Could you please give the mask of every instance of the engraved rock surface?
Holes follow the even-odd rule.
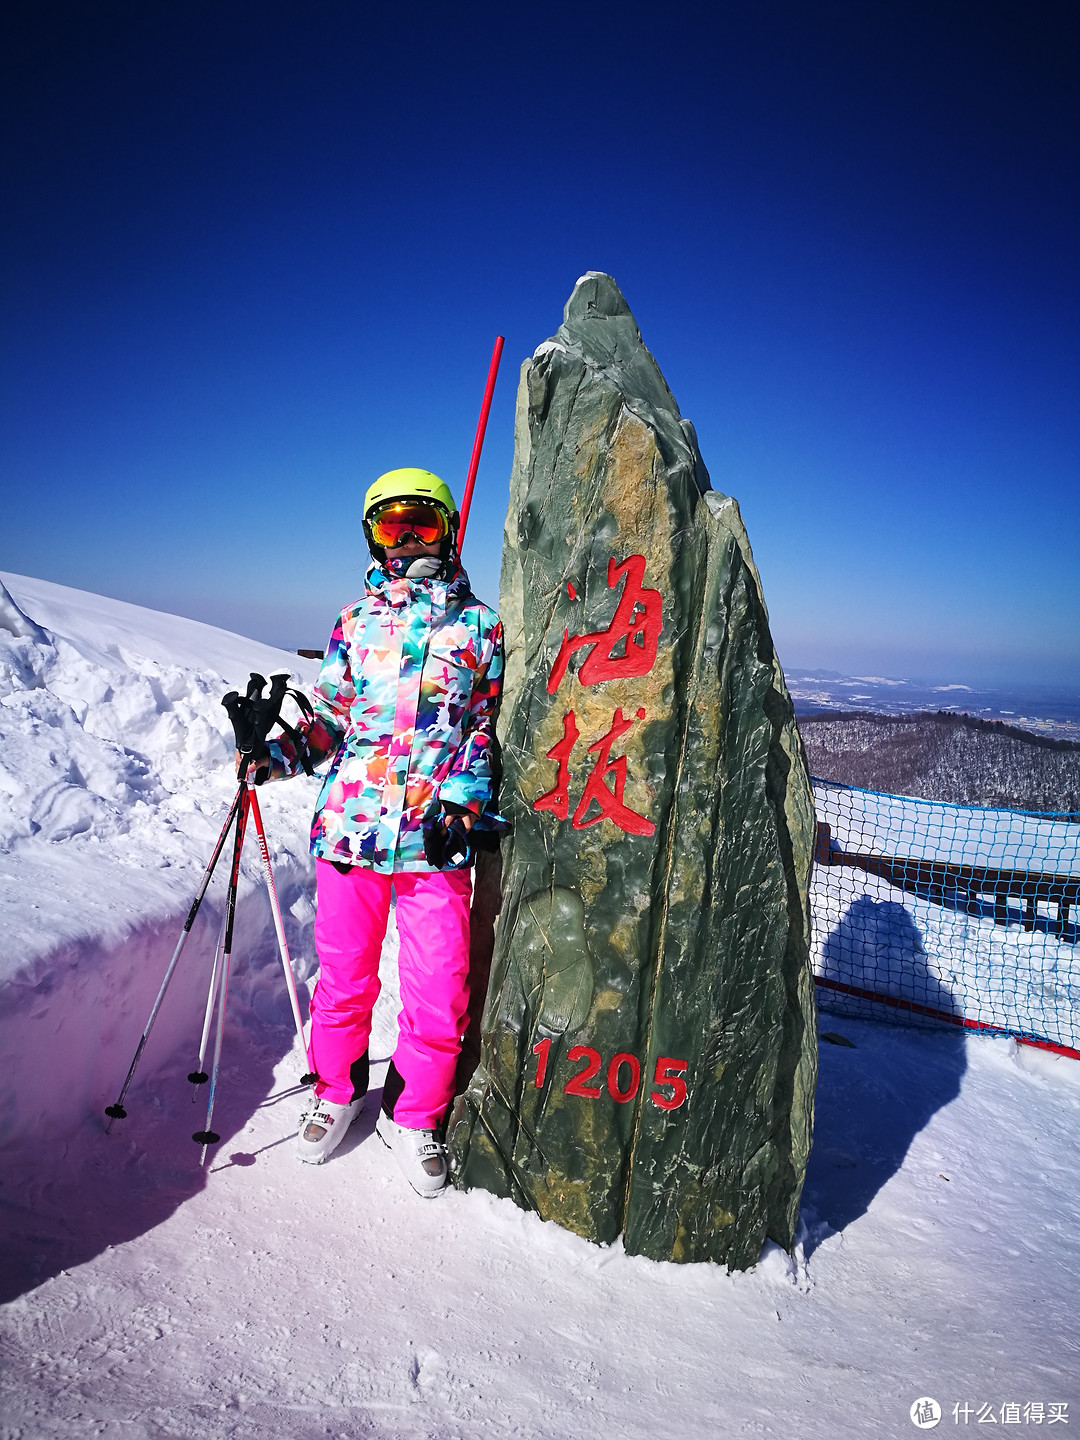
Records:
[[[807,895],[815,824],[808,772],[737,502],[712,489],[691,424],[683,419],[614,280],[592,271],[577,283],[560,328],[522,367],[500,594],[509,661],[500,728],[504,771],[501,805],[516,827],[503,846],[502,894],[478,1066],[452,1114],[449,1136],[456,1184],[486,1188],[598,1242],[624,1236],[625,1250],[659,1259],[753,1265],[767,1237],[790,1249],[811,1140],[816,1038]]]

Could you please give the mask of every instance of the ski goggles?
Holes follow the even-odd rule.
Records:
[[[392,500],[371,511],[368,521],[372,542],[384,548],[394,548],[404,543],[412,535],[423,544],[434,544],[446,538],[450,532],[450,520],[442,506],[423,500]]]

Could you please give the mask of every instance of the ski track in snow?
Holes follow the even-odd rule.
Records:
[[[26,738],[20,761],[24,794],[73,752],[81,773],[64,772],[65,788],[93,790],[79,756],[99,743],[128,790],[98,786],[105,812],[76,795],[66,803],[91,823],[61,836],[19,832],[19,795],[9,795],[2,822],[14,827],[0,858],[4,908],[3,1259],[0,1317],[0,1440],[93,1436],[214,1440],[507,1436],[623,1440],[708,1436],[911,1435],[911,1401],[934,1395],[954,1432],[953,1404],[1069,1402],[1071,1424],[1080,1421],[1080,1065],[993,1038],[898,1028],[823,1014],[820,1027],[854,1045],[822,1044],[816,1134],[795,1255],[769,1247],[753,1272],[658,1264],[589,1243],[481,1192],[418,1199],[372,1131],[396,1014],[395,935],[388,936],[372,1046],[373,1096],[340,1149],[323,1167],[300,1166],[292,1155],[301,1071],[265,901],[249,874],[237,928],[240,963],[231,994],[216,1125],[223,1137],[203,1171],[190,1133],[203,1125],[205,1097],[187,1085],[218,912],[201,916],[128,1101],[128,1116],[105,1135],[102,1107],[114,1099],[232,792],[226,746],[198,764],[196,719],[225,735],[217,700],[253,666],[275,664],[264,648],[216,631],[214,664],[196,665],[203,627],[34,582],[3,577],[21,607],[51,634],[55,655],[1,697],[0,728]],[[311,986],[310,867],[304,854],[311,789],[298,781],[266,792],[267,826],[286,885],[296,971]],[[61,631],[122,696],[71,720],[55,702],[64,683]],[[180,670],[182,701],[161,692],[142,710],[121,694],[153,665]],[[181,744],[170,751],[152,737],[182,703]],[[42,643],[0,631],[0,664]],[[106,653],[120,624],[129,632],[125,659]]]

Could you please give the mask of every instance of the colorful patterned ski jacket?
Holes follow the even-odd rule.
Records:
[[[317,801],[311,832],[311,851],[317,858],[359,865],[382,872],[432,870],[424,855],[422,820],[436,801],[462,807],[478,816],[493,808],[492,740],[503,669],[502,626],[496,613],[473,596],[466,573],[459,567],[448,581],[396,579],[374,563],[365,575],[366,594],[342,611],[329,641],[312,697],[315,717],[304,730],[311,762],[317,765],[334,756]],[[271,779],[299,773],[301,760],[290,740],[271,741]]]

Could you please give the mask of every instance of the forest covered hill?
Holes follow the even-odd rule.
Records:
[[[838,712],[799,716],[798,723],[814,776],[864,788],[957,804],[1080,814],[1080,743],[1046,738],[1004,724],[948,712],[889,715],[861,712]]]

